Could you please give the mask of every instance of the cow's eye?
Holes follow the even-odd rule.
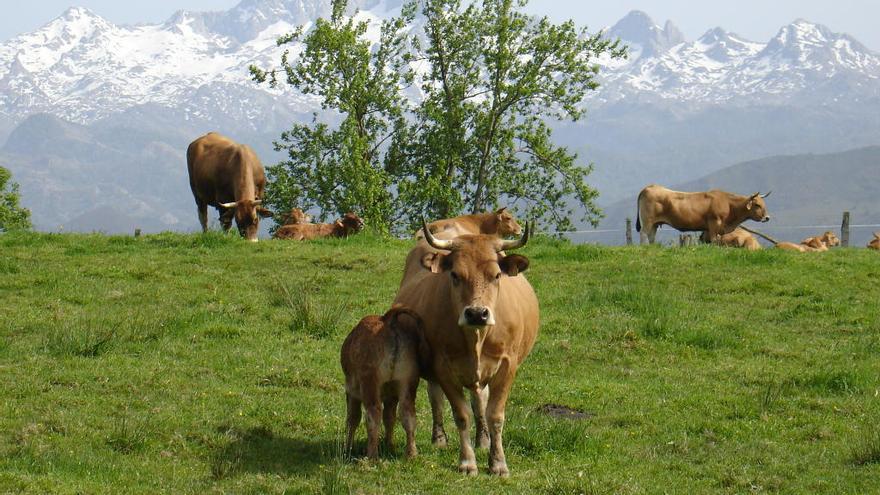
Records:
[[[495,277],[495,280],[499,280],[501,278],[502,272],[498,272]]]

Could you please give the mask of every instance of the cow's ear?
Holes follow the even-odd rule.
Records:
[[[268,218],[273,216],[274,215],[271,211],[267,209],[262,207],[258,207],[256,211],[257,211],[258,215],[263,218]]]
[[[529,261],[526,257],[516,254],[508,255],[499,260],[499,266],[503,272],[512,277],[526,271],[529,266]]]
[[[747,202],[746,209],[750,211],[751,211],[754,204],[754,200],[750,200]]]
[[[502,207],[495,211],[495,214],[499,216],[508,208],[505,206],[506,207]]]
[[[422,258],[422,266],[433,273],[440,273],[448,269],[447,255],[440,253],[427,253]]]

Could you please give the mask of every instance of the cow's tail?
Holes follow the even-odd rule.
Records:
[[[641,232],[640,214],[640,208],[642,200],[642,198],[644,194],[644,188],[640,193],[637,199],[637,205],[636,226],[636,230],[637,232]]]
[[[777,240],[768,235],[756,230],[751,229],[742,225],[738,227],[750,233],[761,237],[765,239],[775,245],[778,245],[780,241]]]
[[[423,328],[423,320],[415,311],[401,304],[394,304],[382,317],[383,322],[392,327],[396,328],[400,327],[398,322],[400,315],[406,315],[414,320],[418,328]]]

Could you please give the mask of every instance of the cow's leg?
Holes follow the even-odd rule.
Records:
[[[416,415],[415,410],[415,400],[418,384],[418,378],[412,383],[402,388],[400,403],[400,411],[401,421],[406,434],[406,449],[405,454],[407,458],[413,458],[418,454],[415,442]]]
[[[382,406],[378,386],[375,379],[367,379],[362,382],[361,393],[363,404],[366,411],[367,441],[367,456],[371,459],[378,459],[379,430],[382,419]]]
[[[350,457],[354,436],[361,420],[361,401],[346,393],[347,411],[347,419],[346,424],[347,430],[345,446],[345,455]]]
[[[502,368],[509,368],[509,364],[505,363],[489,384],[490,393],[487,407],[487,411],[491,440],[489,456],[489,469],[491,473],[503,477],[509,477],[509,472],[503,446],[502,436],[505,419],[505,413],[506,403],[515,374]]]
[[[208,228],[207,203],[197,202],[197,208],[199,221],[202,228],[203,232],[207,232]]]
[[[650,244],[654,244],[655,242],[657,231],[659,227],[659,224],[653,224],[648,227],[648,234],[647,232],[648,239]]]
[[[393,442],[393,437],[398,405],[398,400],[395,396],[394,398],[389,398],[384,401],[383,410],[383,417],[385,433],[385,445],[386,449],[389,453],[394,451]]]
[[[443,383],[443,389],[452,407],[453,416],[459,433],[460,451],[459,471],[464,474],[471,475],[477,475],[477,468],[475,456],[470,440],[470,414],[467,402],[464,396],[463,388]]]
[[[432,444],[436,447],[441,448],[445,448],[448,442],[444,427],[444,410],[446,402],[446,398],[440,385],[433,382],[428,382],[428,393],[432,414]]]
[[[476,425],[475,442],[478,449],[488,449],[490,441],[486,419],[486,407],[488,399],[489,391],[488,387],[483,387],[477,391],[471,390],[471,403]]]

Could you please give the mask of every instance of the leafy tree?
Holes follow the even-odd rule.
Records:
[[[374,48],[364,36],[368,25],[345,18],[346,0],[334,0],[331,20],[319,20],[303,39],[304,51],[294,63],[286,52],[281,63],[287,83],[321,99],[324,113],[338,112],[339,124],[334,126],[315,117],[310,125],[296,124],[275,146],[288,152],[289,160],[270,169],[267,202],[283,212],[294,205],[340,213],[352,208],[386,231],[403,218],[411,227],[423,216],[433,218],[453,216],[467,210],[477,212],[501,203],[511,203],[559,229],[570,229],[575,203],[585,211],[582,219],[597,223],[600,213],[594,202],[598,193],[585,182],[592,166],[579,164],[576,155],[554,144],[547,119],[578,120],[584,115],[583,97],[597,87],[595,58],[605,55],[611,58],[626,56],[620,44],[576,28],[572,21],[556,24],[521,13],[527,0],[408,0],[400,17],[383,22],[379,43]],[[251,67],[254,80],[277,84],[277,74]],[[403,89],[417,81],[422,96],[416,104],[403,96]],[[278,41],[285,44],[303,35],[299,31]],[[413,22],[419,8],[422,14],[419,23]]]
[[[19,204],[20,196],[17,183],[11,182],[11,173],[6,169],[0,166],[0,232],[15,230],[27,229],[31,229],[30,216],[30,211]]]
[[[316,113],[311,124],[295,124],[292,130],[283,133],[276,147],[287,151],[289,160],[268,168],[269,183],[266,201],[281,212],[295,206],[320,209],[322,217],[354,210],[373,226],[388,231],[394,216],[393,197],[390,189],[393,179],[384,168],[382,147],[402,124],[407,104],[401,95],[401,89],[412,81],[412,74],[407,64],[406,37],[400,33],[412,17],[405,12],[401,17],[383,22],[378,46],[374,50],[366,36],[368,24],[345,17],[346,0],[333,0],[331,19],[320,19],[304,38],[297,32],[279,39],[279,45],[303,38],[304,50],[294,62],[287,51],[280,64],[287,81],[305,94],[320,97],[323,110],[338,113],[338,125],[320,122]],[[251,72],[255,80],[277,85],[277,71],[267,72],[252,66]]]
[[[577,29],[571,21],[556,25],[546,18],[534,19],[517,10],[528,3],[524,0],[483,0],[480,4],[458,0],[421,0],[425,24],[425,46],[419,55],[431,68],[420,84],[426,98],[417,110],[416,121],[408,133],[400,133],[391,153],[401,182],[399,190],[412,215],[447,217],[465,209],[476,212],[503,201],[523,205],[531,215],[556,225],[560,229],[571,228],[572,199],[584,209],[584,219],[596,224],[600,214],[594,202],[598,193],[585,182],[592,165],[579,166],[576,155],[554,144],[546,119],[579,120],[584,114],[582,102],[588,91],[596,89],[598,67],[592,60],[604,54],[615,59],[626,55],[620,44]]]

